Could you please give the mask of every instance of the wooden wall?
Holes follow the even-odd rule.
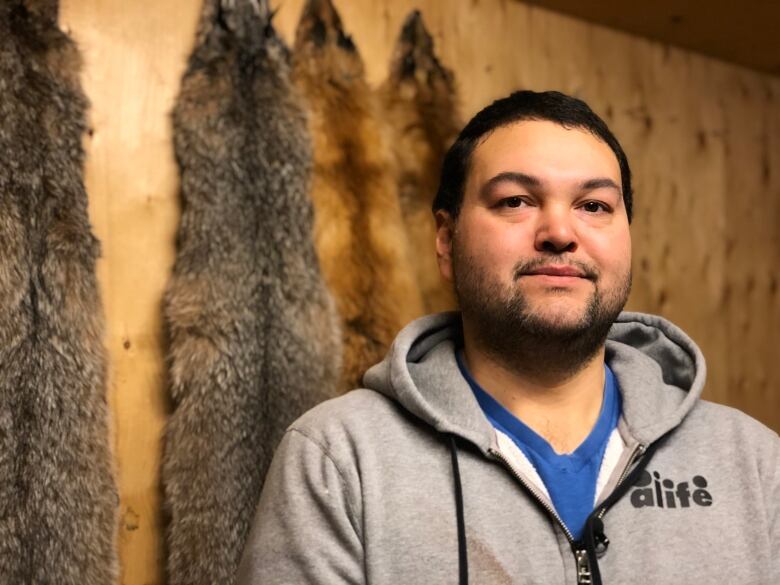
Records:
[[[660,313],[674,320],[699,342],[709,362],[710,380],[705,397],[740,408],[780,430],[780,370],[775,366],[780,318],[780,80],[507,0],[334,0],[366,61],[368,78],[374,85],[382,81],[400,23],[410,9],[420,8],[435,37],[443,60],[454,70],[460,85],[464,117],[515,88],[558,89],[583,97],[611,124],[631,159],[636,178],[634,234],[635,246],[635,284],[629,308]],[[158,462],[166,410],[160,300],[174,256],[174,236],[178,220],[177,175],[172,152],[169,115],[193,36],[201,2],[194,0],[62,0],[61,20],[79,42],[85,55],[84,86],[92,101],[92,135],[88,140],[87,183],[95,232],[104,246],[99,272],[108,325],[108,345],[112,360],[111,401],[121,497],[121,582],[127,585],[156,585],[163,582]],[[303,0],[281,0],[276,24],[290,40]]]

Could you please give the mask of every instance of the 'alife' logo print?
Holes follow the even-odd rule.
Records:
[[[704,507],[711,506],[713,502],[713,497],[707,489],[708,483],[705,477],[697,475],[692,478],[692,486],[687,482],[676,483],[670,479],[662,479],[658,471],[651,473],[644,470],[637,481],[630,497],[630,501],[635,508],[651,507],[668,508],[688,508],[693,504]]]

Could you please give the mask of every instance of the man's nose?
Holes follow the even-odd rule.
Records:
[[[576,235],[571,222],[570,210],[559,208],[541,209],[539,216],[539,221],[536,232],[535,245],[536,250],[542,252],[556,253],[573,252],[577,249]]]

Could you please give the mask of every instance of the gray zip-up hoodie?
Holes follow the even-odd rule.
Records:
[[[600,493],[581,542],[572,543],[531,466],[514,445],[492,429],[455,362],[456,343],[460,336],[460,316],[452,313],[426,317],[410,324],[398,335],[385,360],[365,374],[365,387],[315,407],[290,427],[276,454],[267,479],[239,575],[240,585],[369,583],[373,585],[504,584],[640,583],[644,585],[698,583],[780,584],[780,441],[777,434],[738,411],[699,399],[706,375],[702,353],[680,329],[659,317],[624,312],[612,328],[606,348],[606,360],[617,378],[624,403],[616,441],[610,441],[599,481]]]

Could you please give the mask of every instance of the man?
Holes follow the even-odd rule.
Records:
[[[631,180],[626,156],[606,125],[582,102],[555,92],[538,93],[523,91],[493,103],[469,122],[447,155],[434,208],[437,221],[436,249],[441,273],[453,282],[463,312],[430,316],[413,322],[400,333],[384,361],[365,374],[365,387],[315,408],[290,427],[271,466],[240,573],[241,585],[295,583],[449,584],[580,583],[780,583],[780,441],[777,434],[737,411],[699,400],[706,374],[702,353],[682,331],[660,317],[622,312],[631,283]]]

